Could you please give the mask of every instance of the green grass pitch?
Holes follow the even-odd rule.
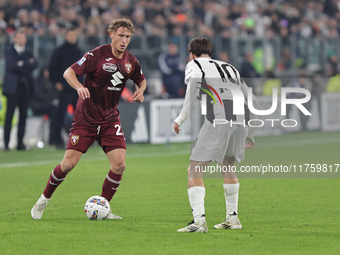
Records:
[[[240,177],[239,217],[243,226],[243,230],[219,230],[213,229],[214,224],[221,222],[225,216],[225,205],[221,178],[206,178],[206,217],[209,229],[208,233],[177,233],[176,230],[185,226],[192,218],[191,211],[187,196],[187,169],[190,145],[186,144],[156,145],[128,145],[127,156],[127,167],[118,191],[110,203],[114,213],[123,217],[122,220],[89,221],[83,212],[84,203],[90,196],[100,194],[102,183],[109,169],[109,162],[99,147],[91,147],[74,170],[70,173],[54,194],[41,220],[33,220],[30,215],[30,210],[43,191],[51,171],[61,160],[64,152],[53,148],[35,149],[28,152],[18,152],[14,150],[8,153],[0,151],[0,193],[2,198],[0,224],[0,254],[339,254],[340,241],[340,178],[321,178],[316,174],[311,173],[300,176],[295,176],[267,175],[258,174],[254,178]],[[257,137],[255,148],[247,151],[244,166],[267,164],[277,165],[326,164],[340,164],[339,144],[340,140],[340,132],[311,132],[272,137]],[[337,175],[333,173],[332,177],[340,177],[340,168]]]

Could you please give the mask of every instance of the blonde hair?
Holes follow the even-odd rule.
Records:
[[[110,33],[111,32],[116,32],[119,27],[122,27],[127,28],[133,35],[134,31],[133,24],[130,19],[116,19],[111,22],[107,31]]]

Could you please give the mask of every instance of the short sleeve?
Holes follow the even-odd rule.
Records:
[[[71,68],[75,71],[78,76],[82,76],[89,73],[94,72],[96,69],[96,57],[93,55],[96,53],[91,52],[87,52],[83,57],[72,65],[71,64]]]
[[[135,65],[134,72],[132,78],[131,78],[134,82],[134,83],[138,84],[139,83],[145,79],[144,75],[142,71],[140,63],[136,60]]]

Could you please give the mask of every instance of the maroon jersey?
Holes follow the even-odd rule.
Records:
[[[86,75],[84,83],[84,87],[88,88],[91,97],[83,100],[79,99],[78,100],[74,116],[74,122],[85,125],[99,125],[103,123],[109,123],[118,119],[119,115],[117,108],[120,96],[125,86],[126,81],[129,79],[133,80],[136,84],[144,80],[144,76],[142,72],[141,67],[138,61],[129,51],[125,50],[123,57],[119,59],[114,56],[111,49],[111,44],[100,46],[85,54],[83,58],[71,66],[78,76]]]

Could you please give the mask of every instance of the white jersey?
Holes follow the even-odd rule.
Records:
[[[221,119],[233,122],[233,125],[247,125],[249,119],[254,119],[257,117],[249,111],[247,104],[247,98],[248,88],[238,71],[235,67],[225,62],[204,57],[199,57],[191,61],[186,65],[185,78],[185,83],[187,87],[184,105],[180,114],[175,120],[180,126],[184,122],[187,117],[194,102],[197,97],[203,102],[201,107],[205,107],[206,115],[207,120],[212,123],[216,119]],[[252,141],[253,141],[254,128],[250,127],[247,138]],[[258,110],[258,103],[254,95],[251,94],[253,105]],[[236,111],[241,111],[241,114],[240,114]]]

